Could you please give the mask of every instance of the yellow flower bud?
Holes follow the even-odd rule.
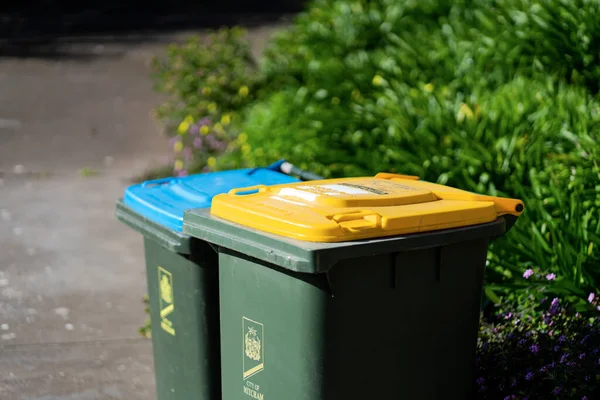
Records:
[[[203,125],[200,129],[200,133],[204,135],[207,135],[210,131],[210,127],[207,125]]]
[[[246,86],[241,86],[238,92],[241,97],[246,97],[249,93],[249,88]]]
[[[221,120],[221,124],[225,126],[229,125],[231,121],[231,117],[228,115],[226,114],[222,116]]]
[[[210,113],[214,113],[217,109],[217,107],[216,103],[212,102],[208,104],[207,109]]]
[[[188,132],[190,125],[187,121],[183,120],[179,125],[177,129],[177,131],[180,135],[184,135]]]
[[[224,132],[223,125],[222,127],[221,123],[216,123],[213,128],[215,132],[219,133],[223,133]]]
[[[243,133],[240,133],[237,139],[238,143],[242,144],[246,142],[248,137],[248,136],[245,132],[241,132]]]
[[[179,160],[176,160],[174,164],[174,168],[175,170],[179,170],[183,169],[183,161]]]
[[[207,161],[207,165],[212,168],[213,167],[216,165],[216,158],[211,156],[212,157],[209,157]]]
[[[244,144],[241,149],[243,154],[249,154],[251,150],[251,146],[248,144]]]
[[[424,91],[429,93],[433,92],[434,88],[434,85],[430,83],[424,85]]]
[[[176,141],[173,147],[173,149],[176,153],[180,153],[183,149],[184,146],[182,142],[180,141]]]
[[[472,119],[474,115],[473,111],[471,109],[467,104],[463,103],[462,103],[457,114],[457,122],[461,123],[462,122],[466,119]]]
[[[379,75],[375,75],[372,80],[372,84],[375,86],[379,86],[383,85],[385,81],[384,78]]]
[[[201,91],[203,95],[207,96],[211,94],[211,88],[209,87],[205,87],[201,89],[203,90]]]

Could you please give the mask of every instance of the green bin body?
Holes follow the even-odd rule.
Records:
[[[481,297],[489,239],[504,233],[512,222],[502,216],[493,222],[467,227],[384,238],[337,243],[321,243],[301,241],[259,231],[211,215],[209,210],[188,210],[184,217],[184,232],[213,244],[218,249],[219,269],[222,400],[298,400],[383,399],[406,400],[445,399],[466,400],[474,397],[473,379]]]
[[[122,201],[117,201],[117,218],[144,236],[144,245],[155,370],[157,399],[162,400],[190,400],[221,399],[220,373],[218,295],[218,259],[216,253],[209,244],[158,224],[127,207]],[[164,292],[171,292],[171,298],[167,295],[163,297]]]
[[[143,235],[145,254],[157,393],[158,400],[221,400],[219,331],[218,256],[210,244],[182,233],[183,216],[184,210],[197,207],[210,207],[213,197],[237,187],[291,183],[299,180],[280,172],[283,164],[290,164],[281,160],[267,167],[213,172],[182,177],[171,177],[135,184],[125,190],[123,199],[117,202],[117,218]]]

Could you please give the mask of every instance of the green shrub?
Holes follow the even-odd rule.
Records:
[[[522,278],[523,271],[533,267],[546,269],[558,276],[545,291],[583,298],[587,290],[600,284],[600,170],[597,164],[599,150],[600,104],[595,96],[600,77],[597,48],[600,42],[600,2],[579,0],[570,3],[562,0],[448,1],[365,1],[318,0],[273,42],[262,65],[265,78],[264,97],[248,106],[239,145],[220,160],[222,167],[255,166],[282,157],[325,176],[371,175],[381,171],[415,174],[424,179],[483,193],[523,198],[527,209],[510,234],[494,243],[490,252],[486,294],[495,300],[507,290],[534,288],[540,283]]]
[[[327,177],[369,175],[382,171],[416,174],[423,179],[482,193],[523,198],[527,209],[510,234],[495,242],[490,250],[486,294],[495,302],[508,291],[537,290],[565,295],[569,301],[583,298],[588,288],[600,285],[600,170],[598,166],[600,107],[597,95],[600,78],[600,1],[596,0],[383,0],[373,1],[317,0],[271,43],[259,68],[253,63],[242,30],[220,30],[206,44],[196,39],[170,49],[168,58],[156,64],[157,87],[170,96],[157,112],[170,132],[178,132],[172,143],[177,156],[176,172],[183,175],[186,156],[193,171],[216,162],[214,157],[229,149],[218,161],[217,168],[265,165],[280,157]],[[558,277],[550,282],[522,278],[525,269],[545,269]]]

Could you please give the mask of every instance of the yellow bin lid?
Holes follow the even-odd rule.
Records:
[[[507,214],[518,216],[523,212],[524,205],[521,200],[480,195],[446,186],[418,180],[418,177],[381,173],[373,177],[362,177],[302,182],[272,186],[257,186],[232,190],[227,194],[222,194],[213,198],[211,213],[226,220],[267,232],[301,240],[316,242],[336,242],[430,231],[473,225],[494,221],[499,216]]]

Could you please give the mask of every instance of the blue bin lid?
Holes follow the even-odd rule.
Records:
[[[233,170],[199,174],[178,178],[174,177],[148,181],[128,187],[125,191],[123,201],[129,208],[150,220],[178,232],[182,231],[184,211],[189,209],[210,207],[213,197],[219,194],[226,193],[233,189],[261,185],[272,185],[297,182],[298,179],[279,172],[280,161],[268,167],[262,168]]]

